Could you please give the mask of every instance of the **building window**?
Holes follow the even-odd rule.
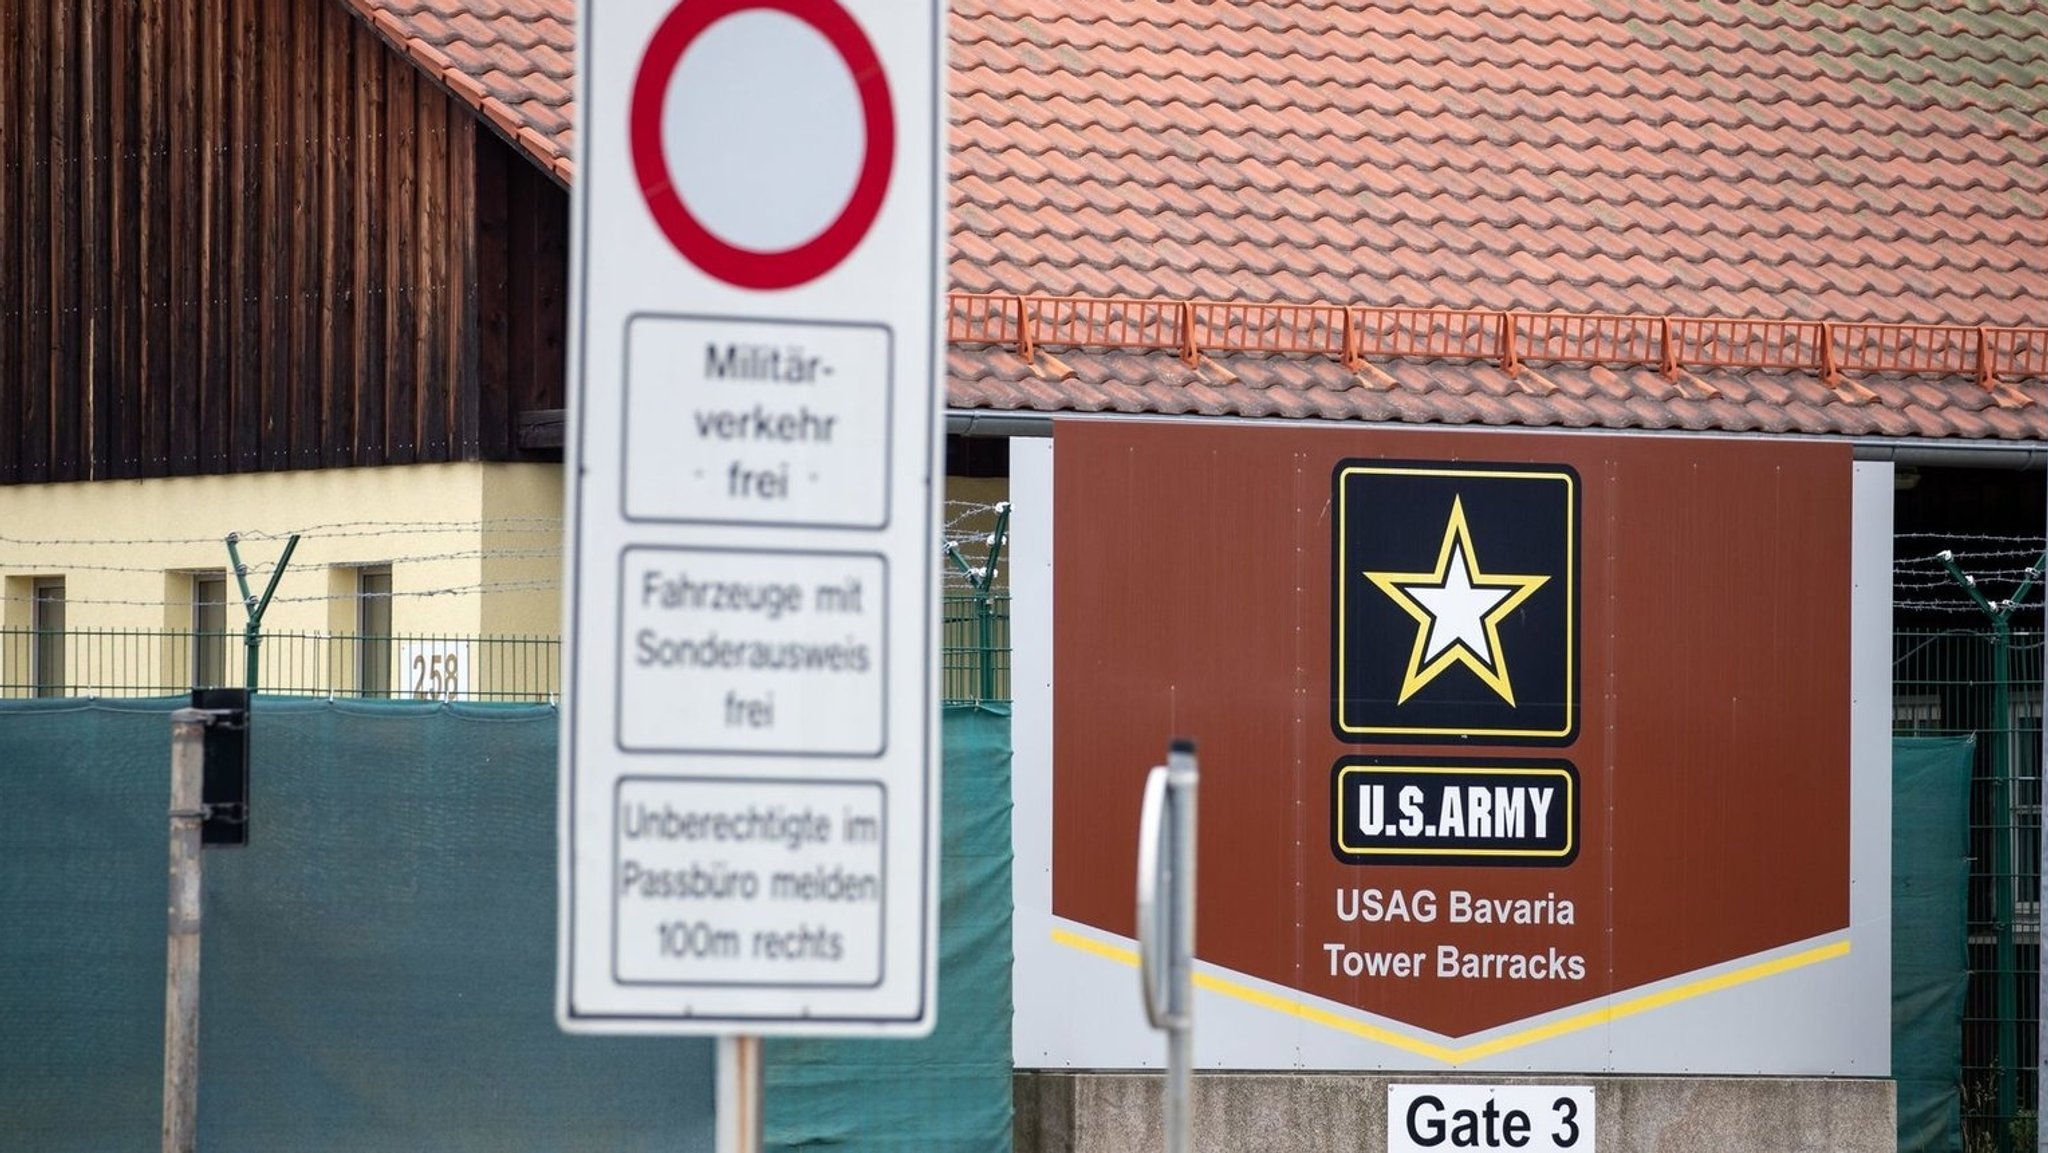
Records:
[[[1893,736],[1933,735],[1941,732],[1943,724],[1941,698],[1935,694],[1903,694],[1894,692],[1893,701]]]
[[[227,620],[227,581],[224,574],[196,574],[193,578],[193,654],[192,683],[195,688],[224,687],[226,682]]]
[[[32,667],[34,696],[57,697],[65,693],[65,588],[62,578],[36,579],[31,586]]]
[[[389,568],[366,568],[358,570],[357,590],[358,667],[355,673],[360,694],[367,697],[388,697],[391,692],[392,660],[392,577]]]

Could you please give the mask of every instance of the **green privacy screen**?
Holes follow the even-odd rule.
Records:
[[[1967,954],[1965,910],[1969,871],[1969,798],[1975,738],[1895,738],[1893,746],[1893,1071],[1898,1087],[1898,1149],[1903,1153],[1958,1153],[1963,1148],[1959,1094]]]
[[[944,728],[944,775],[939,1014],[932,1036],[918,1041],[781,1040],[765,1046],[765,1146],[768,1150],[876,1151],[880,1153],[993,1153],[1011,1148],[1011,940],[1010,727],[1008,706],[948,708]]]
[[[262,699],[254,728],[251,846],[207,852],[202,983],[200,1146],[208,1152],[710,1150],[713,1047],[706,1040],[566,1037],[552,1023],[555,956],[555,713],[546,707],[370,704]],[[155,1148],[160,1122],[170,701],[0,704],[0,1148],[52,1152]],[[797,1050],[768,1103],[772,1118],[860,1134],[869,1148],[1002,1149],[1008,1136],[1007,719],[972,712],[964,724],[993,747],[979,763],[1001,769],[1000,810],[976,814],[975,843],[1001,849],[1000,883],[967,895],[974,910],[998,900],[995,931],[959,912],[970,946],[945,925],[940,1038],[878,1062],[849,1047],[850,1068],[817,1047]],[[897,1146],[893,1102],[907,1097],[951,1110],[959,1136]],[[947,868],[954,868],[956,790],[980,787],[970,773],[947,773]],[[1003,1142],[983,1142],[1000,1111]],[[948,714],[949,754],[963,718]],[[957,953],[976,968],[962,980]]]

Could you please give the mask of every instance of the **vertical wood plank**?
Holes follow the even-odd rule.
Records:
[[[506,191],[508,210],[507,331],[508,373],[501,387],[506,395],[508,409],[515,413],[533,408],[534,378],[541,369],[534,354],[536,302],[539,294],[540,263],[533,258],[539,239],[534,186],[523,170],[526,162],[507,148]]]
[[[108,420],[110,449],[107,473],[112,477],[131,478],[143,475],[140,409],[145,361],[143,355],[144,276],[141,262],[143,221],[141,194],[143,169],[140,93],[142,13],[134,4],[118,4],[113,32],[110,132],[116,156],[113,168],[111,278],[114,286],[111,303],[116,318]]]
[[[391,198],[386,274],[390,295],[388,312],[389,388],[385,406],[387,417],[386,457],[394,465],[414,462],[418,439],[416,353],[416,232],[413,206],[417,196],[416,83],[413,70],[400,61],[387,69],[386,146],[390,169],[385,187]]]
[[[267,471],[289,466],[289,414],[286,400],[290,391],[290,324],[288,298],[292,288],[289,245],[292,206],[286,145],[291,132],[292,112],[290,24],[298,5],[267,3],[259,7],[260,61],[263,97],[261,182],[263,211],[261,223],[261,400],[262,406],[260,467]]]
[[[481,133],[478,122],[466,107],[455,107],[451,102],[450,177],[447,241],[450,246],[451,313],[448,366],[452,412],[450,459],[480,460],[477,361],[478,336],[477,191],[477,149]]]
[[[80,165],[84,142],[79,119],[80,56],[77,32],[77,10],[73,4],[59,3],[52,6],[50,27],[51,157],[48,174],[52,212],[46,254],[51,293],[53,340],[47,384],[51,480],[64,481],[85,479],[78,459],[82,354],[81,293],[83,256],[80,244]]]
[[[324,437],[322,463],[329,468],[353,464],[356,288],[354,202],[358,173],[351,163],[354,97],[351,70],[355,40],[351,21],[339,6],[328,6],[322,24],[322,276],[323,296],[320,363]]]
[[[517,377],[514,404],[516,410],[524,411],[538,408],[545,368],[540,350],[542,342],[541,322],[546,294],[546,265],[541,255],[545,239],[545,194],[540,182],[533,179],[529,171],[516,171],[523,214],[515,231],[515,253],[518,259],[531,265],[524,279],[524,289],[517,301],[521,314],[514,324],[515,358],[522,362],[523,370]]]
[[[521,174],[534,188],[537,213],[535,246],[531,256],[542,271],[536,278],[533,355],[535,368],[523,406],[532,409],[557,409],[565,407],[565,380],[569,226],[568,194],[529,164]]]
[[[86,329],[79,392],[83,409],[78,422],[84,479],[104,478],[109,444],[110,386],[113,314],[109,225],[113,162],[109,114],[112,7],[106,0],[90,0],[82,5],[81,82],[83,141],[86,152],[80,194],[84,253],[83,320]]]
[[[508,356],[509,248],[508,198],[509,164],[521,162],[493,132],[476,131],[475,140],[473,241],[474,271],[470,278],[474,303],[472,373],[466,382],[471,391],[468,410],[475,414],[476,451],[483,460],[509,459],[514,448],[510,361]]]
[[[22,260],[22,228],[0,228],[0,483],[15,483],[19,478],[23,446],[20,422],[15,416],[22,411],[26,353],[20,288]],[[24,100],[0,100],[0,221],[26,219],[21,188],[27,169],[28,140],[20,123]],[[24,40],[21,5],[0,4],[0,92],[19,93],[24,91],[23,71],[19,58]]]
[[[259,7],[268,0],[231,0],[230,145],[228,160],[232,220],[229,226],[232,353],[229,378],[231,422],[229,471],[250,471],[261,467],[263,393],[261,308],[264,217],[261,198],[262,142],[264,128]]]
[[[22,329],[25,336],[24,380],[19,411],[22,463],[20,479],[30,483],[50,480],[49,391],[52,378],[50,315],[52,304],[48,244],[25,243],[21,273],[24,291]],[[24,34],[23,103],[25,156],[28,171],[24,191],[25,219],[46,220],[49,209],[49,175],[53,152],[49,111],[51,61],[48,0],[20,0],[27,19]]]
[[[199,60],[201,75],[199,125],[201,188],[199,336],[199,462],[201,471],[216,475],[231,468],[233,423],[231,377],[234,348],[230,326],[232,281],[229,275],[233,232],[228,222],[233,212],[230,172],[235,139],[228,94],[232,68],[232,8],[226,4],[208,7],[201,17]]]
[[[141,476],[164,476],[170,460],[171,300],[171,270],[177,245],[170,234],[170,203],[176,191],[169,186],[168,30],[166,23],[166,0],[139,0],[142,11],[140,38],[141,67],[138,78],[142,165],[139,191],[143,232],[137,257],[144,286],[142,337],[142,383],[140,407]]]
[[[447,296],[445,235],[449,231],[446,192],[451,101],[439,88],[426,84],[415,84],[417,101],[419,194],[415,205],[418,300],[416,354],[418,458],[421,462],[450,460],[447,444],[449,385],[445,364],[448,331],[446,323]]]
[[[288,310],[290,337],[289,447],[288,468],[312,468],[320,465],[322,445],[319,395],[320,254],[321,150],[318,135],[318,113],[322,95],[318,32],[329,5],[294,5],[291,47],[291,132],[286,151],[291,164],[291,297]]]
[[[395,63],[369,30],[358,25],[352,29],[356,73],[355,150],[360,199],[357,228],[355,294],[359,301],[354,342],[360,361],[356,379],[355,458],[358,465],[385,464],[386,418],[384,403],[388,385],[388,303],[384,287],[386,241],[387,169],[384,163],[386,134],[386,70]]]
[[[198,70],[195,15],[192,6],[174,3],[165,9],[169,230],[160,258],[169,261],[168,420],[165,473],[188,476],[199,470],[199,277],[203,248],[200,205],[203,188],[198,157],[202,144],[195,97]]]

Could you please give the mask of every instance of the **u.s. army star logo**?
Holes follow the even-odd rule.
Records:
[[[1544,575],[1487,574],[1480,570],[1461,498],[1455,496],[1434,570],[1424,573],[1366,572],[1368,578],[1419,622],[1397,703],[1404,703],[1448,668],[1462,663],[1511,706],[1516,701],[1499,635],[1499,622],[1551,579]]]
[[[1509,743],[1567,744],[1575,733],[1578,519],[1576,474],[1565,466],[1347,461],[1334,472],[1334,549],[1333,724],[1339,736],[1352,740],[1492,740]]]

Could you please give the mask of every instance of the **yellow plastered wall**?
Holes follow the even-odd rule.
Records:
[[[282,659],[291,635],[346,636],[359,631],[361,570],[387,567],[392,577],[391,628],[396,635],[450,638],[560,637],[564,477],[558,464],[461,463],[45,485],[0,486],[0,630],[0,691],[21,696],[19,669],[27,669],[31,590],[36,579],[63,578],[76,685],[184,685],[193,671],[194,581],[205,574],[226,578],[227,683],[239,684],[245,655],[238,636],[246,618],[224,538],[236,532],[252,595],[260,596],[290,533],[303,535],[262,622],[269,660]],[[296,683],[344,693],[358,688],[366,658],[358,645],[303,644],[286,675]],[[545,644],[518,653],[519,669],[495,673],[471,651],[472,690],[508,689],[541,679],[558,684],[558,655]],[[1007,498],[1006,478],[948,478],[949,519],[967,505],[985,506],[952,529],[985,535],[994,520],[990,507]],[[981,563],[986,548],[978,541],[968,548],[970,563]],[[155,633],[147,644],[105,633]],[[405,696],[407,669],[398,669],[392,688]],[[394,647],[389,659],[402,667],[407,656]]]
[[[483,466],[480,480],[483,521],[481,540],[484,556],[481,579],[497,591],[480,604],[482,632],[506,636],[560,636],[563,601],[561,587],[564,492],[562,467],[554,465],[493,464]]]
[[[28,625],[30,583],[34,578],[63,577],[69,630],[191,631],[194,579],[203,573],[226,576],[228,628],[238,633],[246,619],[224,538],[236,532],[252,595],[260,596],[291,532],[303,534],[263,619],[264,635],[353,633],[358,628],[358,570],[382,566],[392,573],[392,632],[460,637],[507,631],[558,635],[562,473],[559,465],[461,463],[0,487],[0,626],[16,630]],[[191,654],[169,641],[158,652],[125,655],[133,679],[178,684]],[[329,682],[345,658],[320,649]],[[228,658],[237,671],[244,660],[237,641]]]

